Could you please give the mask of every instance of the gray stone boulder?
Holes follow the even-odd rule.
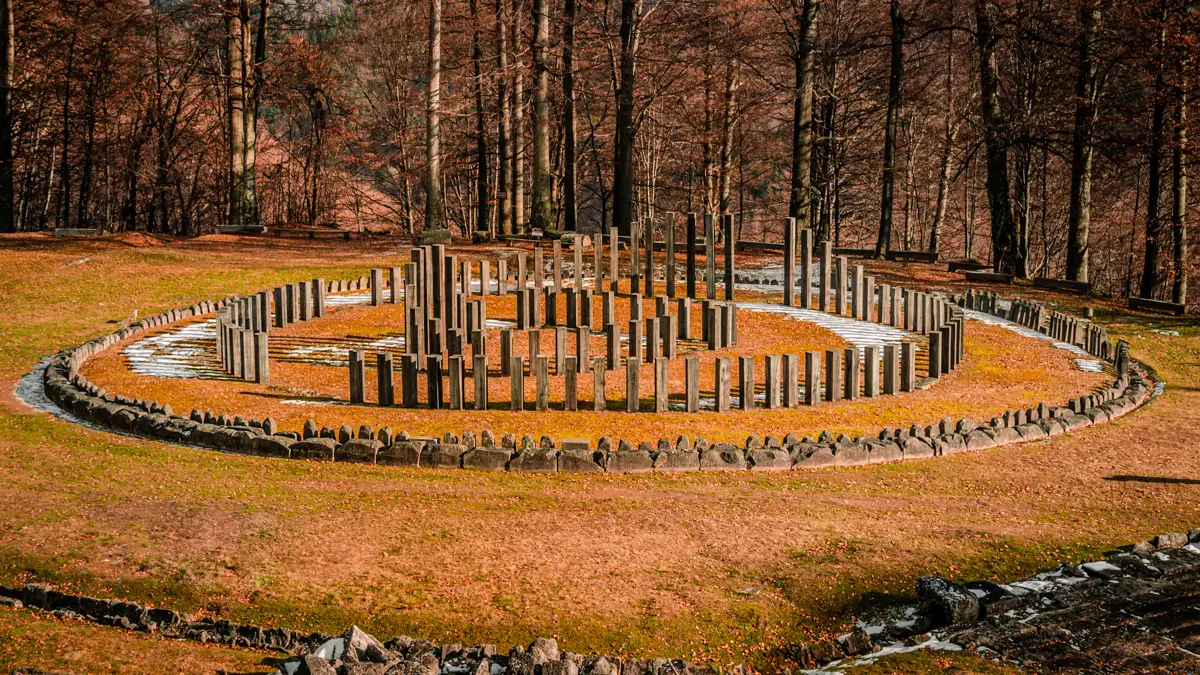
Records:
[[[356,626],[353,626],[342,635],[345,645],[342,660],[349,663],[361,663],[386,664],[397,659],[398,655],[394,654],[375,638],[364,632]]]
[[[792,466],[792,459],[788,452],[779,448],[771,448],[750,450],[746,453],[746,457],[750,464],[750,469],[756,471],[769,471],[790,470]]]
[[[360,463],[372,464],[376,463],[377,454],[383,445],[378,441],[366,439],[351,439],[338,446],[335,455],[335,461],[339,462]]]
[[[700,453],[700,471],[741,470],[747,469],[744,451],[729,443],[718,443]]]
[[[601,453],[588,450],[565,449],[558,455],[558,471],[566,473],[603,473],[604,469],[602,465],[603,457]],[[565,446],[568,441],[563,441]]]
[[[916,590],[923,611],[933,622],[934,627],[940,627],[976,622],[980,613],[980,604],[978,598],[968,589],[950,580],[936,576],[924,576],[918,580]]]
[[[1151,542],[1158,550],[1168,549],[1179,549],[1188,545],[1189,541],[1188,534],[1181,532],[1176,532],[1172,533],[1166,533],[1157,535]]]
[[[811,469],[835,466],[835,458],[829,446],[820,444],[801,444],[796,446],[797,450],[792,453],[793,459],[793,468]]]
[[[653,471],[654,462],[650,451],[640,450],[620,450],[608,454],[605,468],[608,473],[640,473]]]
[[[1027,423],[1017,426],[1016,430],[1023,440],[1027,441],[1034,440],[1039,440],[1048,437],[1047,433],[1040,425],[1033,423]]]
[[[890,440],[880,440],[870,439],[864,444],[869,448],[871,464],[887,463],[897,461],[901,461],[905,458],[903,452],[898,444]]]
[[[926,459],[934,457],[936,453],[931,443],[925,438],[916,436],[910,436],[901,443],[901,447],[905,460],[914,459]]]
[[[294,442],[289,438],[278,436],[257,436],[251,440],[251,454],[258,456],[290,458],[290,447]]]
[[[292,443],[291,448],[291,458],[319,461],[333,461],[336,444],[334,439],[314,438]]]
[[[871,459],[870,454],[870,450],[868,446],[848,441],[841,441],[836,444],[833,449],[834,461],[835,466],[843,467],[850,466],[862,466],[870,463]]]
[[[967,450],[975,451],[987,449],[997,446],[996,440],[991,435],[980,429],[976,429],[967,434],[965,442]]]
[[[465,445],[450,443],[435,443],[425,445],[420,454],[420,466],[434,468],[461,468],[463,455],[468,451]]]
[[[389,446],[379,449],[375,460],[377,464],[391,466],[418,466],[424,442],[407,440],[395,442]],[[372,443],[379,443],[379,441],[361,441]],[[341,451],[339,448],[339,456]]]
[[[558,451],[534,448],[532,449],[524,449],[511,459],[509,463],[509,470],[519,472],[542,473],[554,473],[558,471]]]
[[[465,453],[462,457],[462,467],[466,469],[494,471],[505,471],[512,454],[511,450],[492,446],[478,446]]]
[[[657,453],[654,458],[654,470],[660,472],[684,472],[700,470],[700,456],[698,452],[681,449],[673,451]],[[679,442],[675,445],[679,449]]]

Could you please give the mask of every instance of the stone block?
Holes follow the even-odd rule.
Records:
[[[335,455],[335,461],[340,462],[374,464],[377,460],[377,455],[382,446],[379,441],[367,439],[351,439],[338,446]]]
[[[509,471],[533,473],[554,473],[558,471],[558,451],[551,449],[527,449],[521,451],[509,461]]]
[[[511,450],[498,447],[490,446],[488,447],[476,447],[463,454],[461,458],[462,468],[466,469],[496,471],[505,471],[512,454]]]
[[[434,468],[460,468],[462,464],[462,457],[467,451],[466,445],[447,443],[426,444],[422,449],[420,455],[420,466]]]
[[[700,452],[700,469],[704,471],[745,470],[747,466],[744,451],[728,443],[719,443]]]
[[[419,466],[421,453],[425,444],[423,441],[409,440],[395,442],[389,446],[379,449],[376,458],[376,463],[380,465],[397,466]]]
[[[652,471],[654,463],[650,452],[643,450],[627,450],[608,453],[605,470],[609,473],[640,473]]]

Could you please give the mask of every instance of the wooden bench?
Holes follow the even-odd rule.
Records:
[[[319,237],[332,238],[341,238],[345,240],[350,240],[353,233],[347,230],[318,229],[296,228],[271,228],[266,232],[271,233],[278,238],[286,235],[291,236],[306,236],[310,239],[315,239]]]
[[[1175,316],[1183,316],[1186,311],[1186,306],[1182,304],[1139,297],[1131,297],[1129,300],[1129,308],[1136,310],[1169,314]]]
[[[991,265],[973,260],[967,259],[965,260],[957,260],[949,261],[948,266],[948,271],[952,272],[961,271],[977,271],[990,269]]]
[[[897,262],[911,262],[934,263],[938,262],[938,253],[936,252],[909,250],[890,250],[885,255],[886,260]]]
[[[540,246],[546,240],[541,238],[509,237],[504,239],[506,247],[514,247],[523,244],[529,244],[535,247]]]
[[[969,270],[965,272],[966,280],[985,283],[1012,284],[1014,275],[980,270]]]
[[[101,228],[56,228],[53,232],[55,237],[80,236],[96,236],[101,234]]]
[[[1033,282],[1034,287],[1083,295],[1089,295],[1091,291],[1090,283],[1084,282],[1039,277],[1034,279]]]
[[[876,251],[872,248],[859,248],[833,247],[831,251],[832,255],[837,256],[843,256],[863,258],[873,258]]]

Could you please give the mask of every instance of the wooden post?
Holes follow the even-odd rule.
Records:
[[[883,349],[883,393],[887,395],[893,395],[898,393],[899,378],[898,347],[894,344],[886,344]]]
[[[659,357],[654,360],[655,370],[655,412],[661,413],[668,411],[669,391],[669,366],[670,360],[663,357]]]
[[[830,299],[832,267],[832,248],[830,242],[827,240],[822,243],[820,248],[819,271],[820,283],[818,308],[822,311],[830,311]]]
[[[629,327],[628,350],[628,361],[634,363],[635,367],[641,365],[642,361],[643,343],[642,327],[641,320],[630,320]]]
[[[393,358],[391,354],[386,352],[377,353],[377,383],[378,401],[380,406],[387,407],[394,406],[394,401]]]
[[[857,347],[849,347],[844,349],[843,355],[844,373],[843,381],[844,383],[844,398],[848,400],[856,400],[860,397],[861,383],[861,368],[859,351]]]
[[[610,227],[608,236],[609,254],[609,262],[610,266],[609,270],[610,286],[609,290],[614,293],[619,292],[619,242],[618,229],[615,227]]]
[[[695,244],[697,225],[697,213],[688,213],[686,221],[686,235],[685,248],[686,254],[685,271],[686,297],[691,298],[696,298],[696,248]]]
[[[666,213],[664,228],[666,253],[665,270],[665,275],[666,293],[668,297],[675,297],[676,293],[675,264],[675,229],[674,218],[675,214],[671,212]]]
[[[715,229],[716,225],[714,215],[707,212],[704,216],[706,263],[706,298],[712,300],[716,300],[716,278]]]
[[[783,397],[783,406],[786,408],[794,408],[799,404],[798,396],[799,374],[799,355],[793,353],[783,354],[783,375],[782,379]]]
[[[644,290],[645,297],[653,297],[655,293],[654,290],[653,269],[654,256],[653,256],[655,236],[654,231],[654,224],[652,219],[646,217],[645,222],[644,236],[645,242],[645,258],[644,265],[645,269]]]
[[[915,366],[915,344],[910,342],[901,343],[900,359],[901,361],[900,368],[900,390],[904,392],[911,392],[915,390],[916,373]]]
[[[863,395],[868,398],[877,397],[879,393],[880,348],[876,345],[864,347],[863,377]]]
[[[570,356],[565,359],[564,387],[565,391],[564,396],[564,410],[569,411],[576,411],[578,408],[578,400],[577,379],[578,361],[575,356]]]
[[[555,352],[554,356],[555,370],[555,375],[562,375],[566,366],[567,348],[567,328],[560,326],[555,328]]]
[[[582,327],[575,330],[575,339],[576,343],[575,350],[577,372],[583,373],[587,372],[591,362],[590,351],[590,338],[591,332],[590,328]]]
[[[784,304],[790,307],[795,305],[795,265],[796,245],[795,238],[796,222],[795,218],[787,217],[784,224]]]
[[[698,412],[699,408],[699,358],[695,357],[686,357],[685,362],[686,411],[691,413]]]
[[[514,332],[512,328],[503,328],[500,333],[500,349],[501,369],[500,376],[505,377],[510,376],[511,359],[514,357]]]
[[[725,248],[724,255],[725,277],[725,300],[730,301],[734,300],[735,294],[735,259],[736,243],[733,228],[734,219],[732,214],[723,214]]]
[[[465,406],[465,399],[464,388],[465,378],[463,358],[460,354],[448,357],[448,366],[447,370],[448,380],[449,408],[453,410],[462,410]]]
[[[640,373],[639,364],[632,358],[626,362],[626,411],[630,413],[634,413],[639,411],[640,381],[639,383]]]
[[[620,335],[617,323],[610,323],[605,326],[605,332],[607,343],[607,363],[609,369],[618,369],[621,365]]]
[[[641,266],[641,252],[640,247],[641,223],[635,219],[630,224],[630,243],[629,247],[630,255],[630,293],[636,294],[640,292]]]
[[[593,409],[596,411],[602,411],[606,410],[606,365],[604,357],[598,357],[594,359],[592,370],[593,378]]]
[[[583,291],[583,257],[582,234],[577,233],[572,243],[574,288],[577,294]]]
[[[821,353],[814,351],[810,351],[805,353],[805,385],[804,404],[810,406],[815,406],[819,404],[820,400],[821,362]]]
[[[364,387],[365,367],[363,359],[363,352],[360,350],[349,350],[349,357],[350,402],[353,404],[360,404],[364,402]]]
[[[799,229],[800,250],[800,307],[807,309],[812,308],[812,296],[811,287],[813,247],[812,230],[806,226]]]
[[[523,411],[525,402],[524,397],[524,358],[520,356],[513,356],[509,367],[510,371],[510,409],[513,411]]]
[[[559,239],[552,242],[553,258],[552,262],[553,266],[553,289],[555,293],[561,293],[563,289],[562,268],[563,260],[561,242]]]
[[[426,375],[427,381],[426,385],[427,393],[427,399],[430,409],[441,409],[444,407],[442,374],[442,357],[439,355],[429,355],[427,358]]]
[[[547,356],[537,356],[533,362],[536,392],[535,397],[535,404],[538,411],[547,411],[549,406],[548,395],[548,362],[549,360]]]
[[[474,388],[473,409],[479,411],[484,411],[488,410],[489,389],[488,384],[488,359],[486,353],[476,353],[473,357],[473,364],[472,373]]]
[[[401,387],[402,405],[407,408],[415,408],[418,404],[418,363],[416,354],[404,354],[401,358]]]
[[[754,408],[755,386],[755,369],[753,356],[741,356],[738,358],[739,372],[739,407],[743,410],[751,410]]]
[[[939,331],[929,334],[928,353],[927,377],[934,379],[938,379],[942,372],[941,359],[942,348],[941,347],[942,335]]]
[[[842,359],[842,352],[837,349],[831,349],[826,351],[825,358],[825,399],[830,402],[836,402],[840,400],[843,391],[843,387],[841,379],[843,374]]]
[[[677,298],[678,336],[679,339],[687,340],[691,339],[691,298],[687,297]]]
[[[730,408],[731,390],[731,363],[729,357],[717,357],[714,366],[715,370],[714,383],[714,387],[716,399],[716,410],[720,413],[724,413],[729,412]]]

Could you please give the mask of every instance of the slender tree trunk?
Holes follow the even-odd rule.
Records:
[[[816,38],[816,21],[820,0],[804,0],[796,18],[797,30],[793,58],[795,74],[795,92],[792,137],[792,158],[789,213],[801,226],[808,226],[811,220],[811,178],[813,67]]]
[[[15,33],[12,0],[0,0],[0,137],[0,233],[16,232],[16,220],[14,215],[13,164],[13,133],[12,92],[14,76],[15,48]]]
[[[831,54],[827,73],[828,83],[828,92],[822,117],[824,134],[820,159],[820,168],[823,184],[816,239],[820,241],[828,240],[834,213],[834,194],[836,183],[834,168],[837,162],[838,144],[835,133],[837,126],[838,95],[837,82],[839,61],[836,54]]]
[[[899,0],[890,0],[891,37],[890,69],[885,130],[880,223],[875,248],[875,258],[882,259],[890,247],[893,218],[895,172],[895,161],[899,114],[901,103],[901,88],[903,73],[903,44],[905,37],[904,19]]]
[[[520,54],[521,37],[523,30],[521,20],[524,13],[524,0],[516,0],[513,9],[510,43],[513,53],[511,61],[513,68],[513,90],[511,100],[513,111],[513,125],[511,139],[511,171],[512,189],[509,195],[512,201],[511,220],[511,229],[513,233],[521,233],[525,231],[524,209],[524,185],[525,181],[524,168],[524,103],[523,64]]]
[[[713,124],[713,79],[712,48],[710,43],[705,49],[704,82],[704,109],[703,136],[701,144],[703,183],[704,193],[702,202],[705,213],[712,213],[716,207],[716,187],[712,141],[714,135]]]
[[[429,0],[428,85],[426,99],[426,110],[427,116],[425,189],[426,193],[425,224],[425,231],[444,229],[443,218],[440,136],[441,89],[441,42],[442,0]]]
[[[533,27],[531,44],[534,78],[533,107],[533,149],[531,203],[531,226],[548,230],[554,225],[550,166],[549,129],[550,124],[548,98],[549,91],[548,68],[546,53],[549,39],[548,0],[533,0]]]
[[[929,240],[929,251],[935,253],[939,252],[940,240],[940,232],[945,220],[948,206],[951,172],[951,157],[958,127],[955,118],[953,80],[954,71],[953,64],[953,42],[952,37],[947,49],[946,78],[946,100],[943,145],[939,165],[938,184],[935,210]]]
[[[1144,298],[1156,298],[1163,277],[1160,256],[1163,228],[1159,212],[1160,207],[1162,163],[1166,101],[1165,66],[1165,45],[1166,17],[1164,8],[1160,17],[1160,25],[1158,38],[1159,62],[1154,88],[1154,101],[1152,115],[1151,143],[1149,159],[1145,248],[1140,294]]]
[[[1011,205],[1007,168],[1008,162],[1004,125],[999,99],[999,80],[996,50],[997,36],[994,23],[997,10],[994,0],[976,0],[977,39],[979,52],[982,113],[985,129],[984,138],[986,149],[987,189],[990,212],[994,270],[1011,275],[1017,273],[1017,245]]]
[[[613,192],[614,206],[613,221],[621,235],[629,235],[634,215],[633,202],[634,164],[633,160],[634,138],[634,93],[635,61],[638,38],[637,22],[641,12],[642,0],[621,0],[619,79],[617,97],[616,138],[614,150],[614,188]]]
[[[1187,118],[1188,96],[1187,89],[1180,85],[1173,153],[1173,204],[1172,208],[1173,250],[1173,268],[1172,303],[1187,304],[1188,267],[1187,220],[1188,199]]]
[[[1101,10],[1098,2],[1091,0],[1080,7],[1079,17],[1081,28],[1078,50],[1074,131],[1072,138],[1071,190],[1068,223],[1067,261],[1066,278],[1073,281],[1089,282],[1089,242],[1093,139],[1093,131],[1097,110],[1096,69],[1094,50],[1096,35],[1101,19]]]
[[[248,101],[245,111],[245,123],[244,162],[245,170],[243,195],[245,226],[256,226],[260,224],[260,218],[256,176],[257,148],[257,132],[264,69],[266,58],[267,27],[270,14],[271,0],[260,0],[259,13],[253,44],[251,46],[249,30],[245,30],[246,39],[244,52],[248,57],[252,52],[253,58],[246,63],[245,70],[248,81]],[[248,4],[243,4],[244,18],[245,25],[249,26]]]
[[[576,0],[564,0],[562,67],[563,116],[562,121],[563,145],[563,196],[564,230],[575,231],[577,227],[577,151],[574,76],[575,24],[576,20]]]
[[[483,56],[477,0],[469,0],[473,29],[473,43],[472,56],[474,80],[474,89],[476,116],[476,163],[477,167],[476,186],[476,230],[487,231],[490,227],[489,188],[489,155],[486,134],[486,112],[484,97],[482,68]]]
[[[228,95],[227,109],[229,122],[229,225],[245,226],[245,211],[246,147],[245,117],[246,101],[245,90],[246,74],[244,70],[245,62],[245,30],[242,20],[246,0],[226,0],[225,8],[227,59],[226,58]]]
[[[508,0],[496,0],[496,28],[498,80],[497,84],[499,124],[498,136],[497,217],[498,229],[502,235],[512,234],[511,223],[510,163],[511,105],[509,87],[509,58],[507,41],[508,27],[506,15]]]
[[[72,29],[72,34],[68,49],[68,55],[64,81],[64,90],[62,114],[62,146],[60,170],[61,192],[61,204],[57,221],[65,227],[69,227],[71,220],[71,180],[69,158],[71,135],[70,121],[71,117],[71,104],[72,80],[74,73],[74,52],[78,34],[78,27]],[[77,24],[80,13],[77,8],[72,21]]]
[[[730,207],[730,186],[731,176],[733,131],[737,121],[735,98],[738,87],[737,58],[729,58],[726,69],[725,88],[723,98],[723,121],[722,138],[719,154],[718,209],[720,213],[727,213]]]

